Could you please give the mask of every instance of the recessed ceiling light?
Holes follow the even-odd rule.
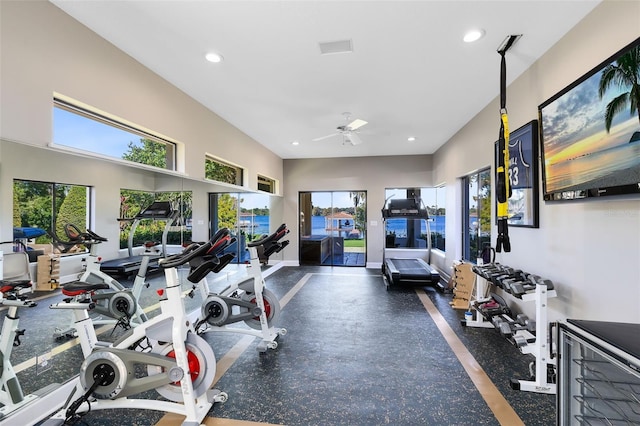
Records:
[[[211,53],[207,53],[205,57],[207,61],[214,63],[218,63],[222,62],[223,59],[221,55],[214,52],[209,52]]]
[[[294,141],[293,140],[292,145],[297,146],[299,145],[299,141]]]
[[[407,140],[409,142],[413,142],[417,139],[415,137],[411,136],[412,137],[408,137]]]
[[[474,42],[480,39],[485,35],[485,31],[481,29],[473,29],[464,34],[463,41],[469,43]]]

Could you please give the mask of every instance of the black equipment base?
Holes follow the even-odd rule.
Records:
[[[434,286],[439,284],[440,278],[439,273],[423,260],[418,258],[389,258],[384,260],[383,268],[383,272],[388,282],[388,285],[406,285],[421,286],[430,285]]]

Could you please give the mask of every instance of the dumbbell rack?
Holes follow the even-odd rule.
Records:
[[[530,354],[535,357],[534,368],[532,368],[533,380],[525,380],[511,379],[511,385],[512,389],[539,393],[556,394],[556,385],[555,380],[550,380],[548,372],[549,365],[555,365],[555,360],[551,358],[550,352],[551,348],[551,337],[548,331],[548,317],[547,313],[548,303],[548,299],[558,296],[555,289],[549,290],[546,284],[537,284],[534,292],[522,294],[519,298],[526,302],[532,301],[536,303],[535,308],[537,329],[535,342],[519,347],[520,351],[524,354]]]
[[[534,356],[535,360],[530,366],[531,380],[525,380],[511,379],[511,385],[512,389],[539,393],[556,394],[556,388],[555,379],[550,376],[548,369],[553,370],[555,362],[549,354],[551,342],[547,326],[548,322],[547,308],[549,299],[558,296],[553,288],[549,290],[543,279],[535,286],[535,290],[520,294],[516,294],[506,291],[509,295],[525,302],[535,302],[535,316],[537,327],[535,336],[527,330],[517,330],[509,340],[516,345],[522,353]],[[498,327],[497,323],[486,320],[480,312],[476,309],[474,321],[467,321],[467,326],[478,327]],[[490,285],[486,279],[478,273],[474,271],[476,275],[476,295],[485,294],[486,286]],[[513,322],[513,318],[508,318]]]

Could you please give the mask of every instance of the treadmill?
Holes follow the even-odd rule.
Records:
[[[420,198],[410,198],[406,199],[391,199],[382,210],[383,221],[391,218],[420,219],[427,221],[427,260],[417,257],[393,257],[387,256],[387,243],[383,250],[383,261],[382,270],[383,276],[387,289],[395,285],[399,286],[403,285],[412,286],[438,286],[440,281],[440,274],[429,264],[431,252],[431,237],[427,209],[422,206]]]
[[[28,256],[29,262],[37,262],[37,257],[44,254],[44,250],[35,250],[27,245],[28,240],[36,238],[43,235],[47,235],[47,231],[43,229],[34,227],[14,227],[13,232],[14,244],[18,244],[22,246],[15,251],[19,251],[26,250]]]
[[[162,250],[160,254],[154,255],[145,255],[150,257],[148,268],[148,272],[158,269],[158,262],[160,258],[166,256],[167,250],[166,246],[168,233],[172,224],[179,218],[179,211],[172,209],[170,201],[155,201],[148,207],[139,213],[133,218],[117,219],[121,221],[132,221],[132,223],[128,238],[128,257],[120,258],[102,262],[100,269],[107,274],[116,275],[128,275],[136,273],[139,269],[143,259],[143,255],[133,255],[133,241],[136,228],[142,220],[165,220],[165,225],[162,236]]]

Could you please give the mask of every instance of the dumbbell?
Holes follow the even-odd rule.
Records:
[[[513,335],[511,339],[516,347],[523,347],[529,344],[529,343],[525,337],[521,335],[515,334],[517,335]]]
[[[480,304],[478,308],[477,308],[485,318],[492,318],[504,314],[510,315],[511,312],[508,306],[499,302],[492,296],[492,300],[488,302]]]
[[[529,319],[527,315],[523,314],[518,314],[516,318],[516,328],[520,330],[525,329],[531,333],[534,334],[536,330],[536,325],[535,321]],[[530,343],[525,336],[521,334],[516,334],[514,333],[511,337],[512,342],[513,340],[514,345],[520,348],[525,346]],[[522,326],[525,328],[518,328]]]
[[[529,280],[536,285],[546,285],[547,289],[548,290],[552,290],[554,289],[554,285],[552,281],[548,279],[544,279],[536,275],[529,275]]]
[[[501,305],[494,300],[480,304],[476,309],[486,318],[491,318],[502,313],[502,309]]]
[[[500,286],[499,282],[498,284],[498,279],[503,277],[505,278],[509,276],[510,274],[514,272],[513,268],[508,267],[505,267],[489,272],[485,278],[490,281],[494,284]]]
[[[512,289],[511,288],[512,284],[522,281],[522,279],[520,278],[513,277],[511,278],[506,278],[502,280],[502,288],[506,291],[510,293],[512,293]]]
[[[521,330],[525,330],[532,333],[535,333],[536,325],[535,321],[530,320],[527,316],[523,314],[519,314],[516,321],[510,320],[512,321],[506,320],[503,316],[496,318],[496,321],[492,320],[492,322],[500,332],[504,336],[508,338],[512,337],[516,332]]]
[[[511,279],[526,279],[525,273],[522,270],[510,268],[506,268],[501,274],[497,274],[492,277],[492,283],[504,289],[504,280]]]
[[[516,317],[516,322],[521,325],[526,327],[528,331],[534,333],[536,329],[536,325],[535,321],[531,320],[527,315],[523,314],[518,314]]]
[[[472,267],[472,271],[486,279],[490,279],[491,275],[500,272],[506,267],[498,263],[491,263],[493,264],[476,265]]]
[[[502,271],[508,266],[498,263],[494,263],[492,264],[482,265],[478,267],[487,274],[490,274]]]
[[[492,317],[491,321],[494,326],[503,336],[508,337],[512,334],[511,329],[509,325],[510,322],[508,321],[500,315],[496,315],[498,316]]]
[[[506,291],[512,293],[511,287],[513,283],[522,282],[527,280],[526,274],[522,270],[518,270],[509,276],[505,276],[498,278],[501,287]]]
[[[534,291],[537,285],[546,285],[548,290],[553,290],[553,282],[547,279],[543,279],[538,276],[534,275],[528,275],[528,281],[524,281],[511,284],[511,291],[516,297],[520,297],[524,294],[530,291]]]

